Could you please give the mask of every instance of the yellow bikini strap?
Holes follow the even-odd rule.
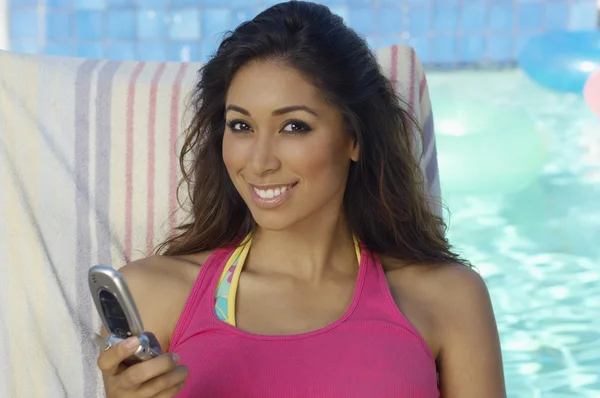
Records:
[[[237,247],[228,260],[219,279],[217,287],[220,285],[234,263],[237,264],[232,276],[231,286],[229,292],[227,300],[228,310],[228,318],[226,322],[232,325],[236,326],[235,309],[237,290],[242,269],[248,254],[252,240],[252,234],[250,233],[238,247]],[[357,261],[360,267],[361,259],[361,252],[359,240],[356,236],[353,236],[355,251],[357,257]]]
[[[236,267],[233,273],[227,300],[227,304],[228,310],[227,309],[228,317],[226,322],[234,326],[236,325],[235,314],[235,308],[237,289],[243,265],[247,257],[251,244],[251,233],[244,239],[243,243],[238,246],[228,260],[219,279],[217,287],[220,285],[230,269],[235,263]]]

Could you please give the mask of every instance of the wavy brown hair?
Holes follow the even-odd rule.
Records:
[[[349,133],[360,146],[360,161],[351,164],[344,199],[344,207],[351,230],[372,252],[400,259],[417,262],[464,262],[453,252],[445,236],[444,220],[434,214],[423,191],[424,181],[413,147],[415,124],[396,95],[391,82],[384,76],[375,57],[364,40],[325,6],[309,2],[291,1],[273,6],[226,35],[215,54],[199,73],[199,80],[191,98],[193,117],[186,134],[180,157],[180,163],[191,207],[188,219],[175,231],[174,235],[157,248],[157,253],[167,255],[184,255],[212,249],[238,242],[256,226],[247,207],[228,176],[222,157],[222,144],[225,125],[224,113],[226,93],[234,75],[243,65],[256,60],[274,60],[293,67],[317,88],[322,95],[342,113]]]

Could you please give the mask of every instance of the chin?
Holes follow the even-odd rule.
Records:
[[[296,217],[290,217],[283,214],[275,214],[274,212],[270,214],[265,214],[260,210],[257,212],[251,212],[256,225],[262,229],[270,231],[283,231],[288,229],[299,221]]]

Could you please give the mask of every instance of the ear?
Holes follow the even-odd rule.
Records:
[[[353,148],[352,146],[350,157],[353,162],[358,162],[358,161],[360,157],[360,146],[358,142],[359,141],[353,141]]]

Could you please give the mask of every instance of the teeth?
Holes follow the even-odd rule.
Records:
[[[273,189],[263,190],[256,188],[254,188],[254,190],[258,196],[264,199],[271,199],[277,197],[288,190],[291,186],[284,186],[277,188]]]

